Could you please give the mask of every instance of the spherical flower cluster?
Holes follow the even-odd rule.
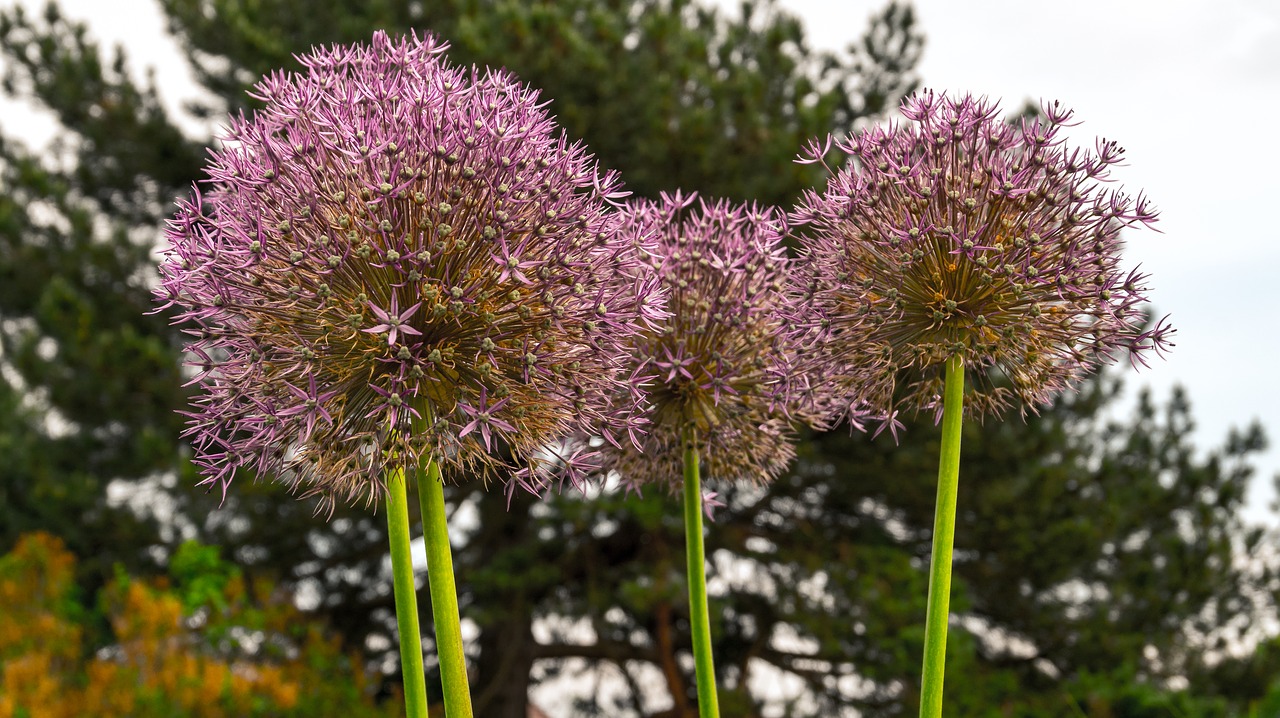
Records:
[[[829,342],[844,352],[847,366],[870,368],[862,397],[875,406],[940,410],[944,361],[959,355],[973,384],[965,408],[976,416],[998,412],[1015,403],[1033,411],[1092,368],[1126,351],[1135,362],[1147,351],[1165,351],[1171,330],[1163,321],[1146,329],[1144,274],[1120,270],[1121,229],[1150,224],[1157,218],[1147,200],[1104,187],[1110,167],[1122,161],[1123,150],[1113,142],[1099,141],[1095,153],[1065,147],[1059,132],[1073,114],[1055,103],[1043,107],[1043,117],[1012,124],[998,118],[998,105],[968,96],[955,99],[925,91],[907,99],[902,106],[903,124],[857,132],[836,144],[851,160],[831,178],[824,193],[807,193],[795,215],[807,271],[802,290],[818,311]],[[820,162],[830,147],[815,142],[801,161]]]
[[[619,229],[617,179],[599,173],[587,152],[564,139],[532,90],[503,73],[451,67],[442,56],[445,46],[432,37],[393,39],[379,32],[370,45],[319,49],[301,59],[304,72],[273,74],[255,88],[264,109],[235,121],[207,168],[207,180],[171,221],[158,301],[182,308],[176,319],[193,338],[187,347],[205,391],[195,399],[188,430],[205,482],[226,487],[240,467],[279,477],[308,492],[331,498],[378,500],[385,468],[435,459],[448,474],[491,476],[502,463],[536,477],[550,464],[572,471],[580,457],[556,456],[552,448],[565,435],[591,433],[619,443],[637,430],[639,390],[620,369],[627,339],[664,314],[641,260],[647,250],[640,238]]]
[[[802,347],[810,332],[795,329],[786,319],[797,311],[784,289],[790,262],[780,241],[785,231],[785,217],[774,209],[698,201],[695,194],[662,195],[661,201],[635,201],[627,208],[624,232],[655,237],[658,245],[649,262],[665,293],[669,317],[654,327],[632,337],[632,372],[646,383],[649,425],[638,445],[604,446],[604,468],[615,470],[628,486],[657,483],[673,488],[680,486],[685,448],[691,441],[698,449],[707,477],[719,480],[765,482],[779,475],[794,456],[792,421],[815,418]]]

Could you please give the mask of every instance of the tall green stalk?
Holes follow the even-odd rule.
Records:
[[[719,718],[718,702],[712,650],[705,573],[705,558],[703,541],[702,498],[700,487],[699,456],[696,440],[696,432],[689,430],[687,435],[684,457],[684,511],[692,641],[695,660],[699,715],[703,718]]]
[[[437,651],[441,669],[446,718],[471,718],[473,714],[463,647],[450,544],[446,520],[443,488],[438,465],[433,461],[428,461],[425,472],[419,474],[418,487],[427,557],[429,586],[435,627]]]
[[[427,704],[419,621],[417,609],[416,591],[410,545],[407,491],[404,470],[399,466],[387,481],[388,494],[387,503],[388,532],[394,584],[394,593],[407,718],[427,718]]]
[[[957,501],[964,381],[964,369],[961,357],[957,355],[947,359],[938,485],[931,559],[920,713],[921,718],[938,718],[942,716],[943,690],[955,520]]]

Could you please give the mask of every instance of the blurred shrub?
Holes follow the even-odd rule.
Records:
[[[325,626],[299,612],[288,596],[266,581],[246,582],[236,567],[220,559],[217,549],[189,541],[170,560],[170,578],[134,579],[120,571],[98,598],[98,613],[87,611],[74,594],[75,557],[52,535],[40,532],[25,535],[0,563],[0,718],[41,718],[131,716],[138,718],[235,718],[263,716],[352,717],[397,716],[399,701],[376,702],[370,678],[355,654],[343,650],[339,641]],[[91,652],[84,643],[96,617],[109,623],[112,643]]]

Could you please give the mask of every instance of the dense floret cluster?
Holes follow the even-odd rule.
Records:
[[[1110,167],[1122,161],[1123,150],[1113,142],[1099,141],[1095,152],[1067,148],[1060,133],[1073,114],[1055,103],[1044,106],[1041,117],[1010,124],[998,116],[998,105],[966,95],[957,99],[924,91],[907,99],[901,108],[904,123],[860,131],[835,144],[850,160],[832,176],[824,193],[809,192],[795,214],[807,272],[798,282],[820,318],[821,328],[847,368],[871,379],[859,396],[884,411],[904,407],[939,410],[945,359],[959,354],[974,387],[965,397],[966,411],[979,416],[1016,404],[1033,411],[1094,367],[1125,353],[1138,362],[1147,351],[1163,352],[1172,330],[1163,322],[1147,327],[1145,274],[1120,269],[1121,229],[1153,223],[1157,216],[1146,200],[1105,187]],[[814,143],[801,161],[822,162],[831,144]]]
[[[385,467],[435,460],[448,475],[515,476],[532,489],[550,469],[575,473],[585,456],[560,456],[553,450],[562,436],[588,433],[621,444],[636,432],[641,391],[622,370],[630,337],[664,315],[643,261],[649,252],[642,238],[619,224],[617,179],[600,173],[584,148],[565,140],[533,91],[504,73],[451,67],[434,37],[393,39],[379,32],[370,45],[319,49],[300,59],[305,71],[271,75],[255,88],[264,109],[234,121],[210,161],[205,181],[171,221],[158,301],[181,308],[176,319],[193,338],[187,348],[203,390],[194,401],[188,434],[207,482],[225,487],[242,466],[328,497],[377,501]]]

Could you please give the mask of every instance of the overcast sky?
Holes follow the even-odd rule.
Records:
[[[1161,210],[1160,233],[1131,230],[1127,257],[1151,273],[1152,298],[1158,312],[1171,314],[1178,331],[1170,358],[1129,379],[1130,386],[1151,385],[1162,400],[1176,383],[1187,387],[1198,425],[1197,440],[1201,447],[1220,446],[1229,428],[1258,419],[1280,440],[1280,378],[1273,366],[1280,343],[1274,332],[1280,325],[1280,223],[1270,216],[1280,196],[1280,3],[1273,0],[1077,0],[1071,3],[921,0],[914,3],[927,44],[919,72],[925,86],[940,90],[986,94],[1014,111],[1027,99],[1056,99],[1075,109],[1083,124],[1070,132],[1074,141],[1091,146],[1096,135],[1116,140],[1128,150],[1129,163],[1112,174],[1128,191],[1144,190]],[[176,107],[196,91],[152,0],[61,0],[68,15],[88,20],[95,35],[108,44],[124,42],[136,67],[154,66],[167,106]],[[813,46],[836,51],[860,36],[869,15],[883,3],[822,0],[781,0],[781,6],[804,18]],[[1248,515],[1255,520],[1268,519],[1272,475],[1280,471],[1280,451],[1273,449],[1261,457]],[[39,141],[48,138],[47,119],[0,102],[0,119],[5,129]]]

